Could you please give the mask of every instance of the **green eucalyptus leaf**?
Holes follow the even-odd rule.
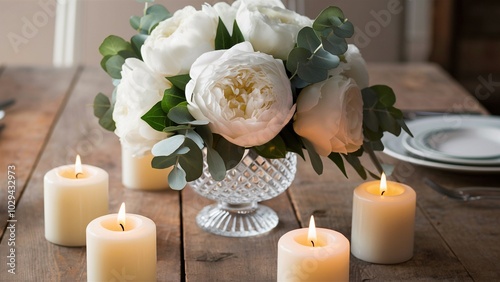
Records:
[[[215,44],[215,50],[217,50],[228,49],[232,47],[232,40],[228,30],[224,24],[221,18],[219,17],[216,31]]]
[[[152,147],[151,152],[154,156],[169,156],[171,155],[183,145],[186,139],[186,137],[182,135],[175,135],[168,138],[162,140],[158,142]]]
[[[323,69],[328,70],[335,68],[340,64],[340,59],[339,57],[328,52],[323,49],[319,49],[317,53],[316,52],[312,58],[311,63],[314,67],[315,67]]]
[[[266,158],[282,158],[286,157],[287,151],[286,145],[283,139],[280,135],[277,135],[271,140],[265,144],[264,144],[260,146],[255,146],[254,148],[258,154]]]
[[[113,78],[117,79],[121,79],[121,74],[122,66],[125,62],[125,59],[119,55],[113,55],[106,61],[105,66],[107,73]]]
[[[141,18],[140,23],[140,27],[141,33],[150,34],[157,25],[164,20],[170,17],[171,15],[165,7],[161,5],[151,5],[146,11],[146,15]]]
[[[143,34],[137,34],[131,37],[131,44],[134,51],[136,55],[136,57],[142,60],[141,48],[147,38],[147,35]]]
[[[98,123],[105,129],[109,131],[114,131],[116,128],[115,123],[112,117],[113,113],[113,107],[110,107],[102,117],[100,118]]]
[[[195,180],[201,176],[203,168],[203,157],[202,152],[195,142],[188,138],[186,138],[183,145],[188,147],[190,149],[189,152],[183,155],[178,155],[178,163],[183,169],[186,173],[186,181],[191,181]]]
[[[344,175],[346,178],[348,177],[343,160],[340,153],[332,153],[327,157],[334,162],[339,169]]]
[[[313,145],[307,139],[303,138],[302,137],[302,142],[308,152],[311,164],[313,168],[318,175],[321,175],[323,171],[323,164],[321,158],[317,152],[315,150]]]
[[[103,117],[108,110],[111,106],[110,100],[107,96],[100,92],[96,96],[93,103],[94,115],[95,117],[99,118]]]
[[[224,161],[220,155],[217,151],[210,147],[207,147],[207,162],[209,171],[213,179],[217,181],[221,181],[224,180],[226,173],[226,169]]]
[[[195,119],[190,113],[187,107],[187,102],[182,102],[177,105],[169,110],[168,114],[168,118],[174,122],[178,124],[187,124],[191,122],[195,121]]]
[[[147,123],[154,129],[158,131],[163,131],[167,122],[167,115],[162,109],[161,105],[161,101],[157,103],[148,111],[148,112],[141,117],[141,119],[145,121]]]
[[[228,170],[235,167],[241,160],[245,151],[245,148],[236,145],[228,141],[221,136],[214,134],[213,137],[213,147],[220,155],[224,161],[226,169]]]
[[[354,25],[349,21],[344,21],[341,25],[337,26],[334,30],[335,35],[342,38],[349,38],[353,36],[354,32]]]
[[[185,91],[185,87],[188,82],[189,82],[191,78],[190,78],[189,74],[184,74],[180,75],[174,76],[166,78],[176,87],[183,91]]]
[[[177,156],[175,155],[172,155],[168,156],[157,156],[153,157],[151,164],[152,167],[156,169],[164,169],[172,166],[176,164],[177,160]]]
[[[299,63],[297,73],[298,76],[305,81],[312,84],[326,80],[328,77],[328,71],[327,69],[319,68],[316,66],[310,61],[309,61],[305,63]]]
[[[314,30],[310,27],[303,27],[299,32],[297,36],[297,46],[301,48],[304,48],[308,50],[312,53],[321,45],[321,41],[318,37]]]
[[[346,40],[343,38],[339,37],[333,33],[332,33],[325,37],[321,37],[321,40],[323,45],[323,49],[324,49],[334,55],[341,55],[345,53],[347,51],[348,47]]]
[[[178,132],[183,130],[187,130],[192,128],[192,126],[188,125],[174,125],[170,126],[166,126],[163,130],[163,132],[171,133],[172,132]]]
[[[343,19],[345,18],[343,12],[340,8],[334,6],[330,6],[321,11],[320,13],[315,20],[313,24],[313,29],[320,32],[326,29],[330,29],[335,26],[335,21],[332,19],[336,18]]]
[[[106,64],[106,62],[114,55],[107,55],[105,56],[101,59],[100,64],[101,68],[107,73]]]
[[[200,149],[202,149],[204,146],[204,141],[202,138],[194,129],[190,128],[189,130],[182,130],[180,134],[183,134],[188,138],[195,142]]]
[[[161,106],[163,110],[163,111],[168,113],[171,109],[181,103],[186,101],[184,91],[179,88],[175,86],[170,87],[172,88],[167,89],[164,91],[164,95],[161,102]]]
[[[174,166],[172,170],[169,174],[168,177],[168,181],[170,188],[174,189],[175,190],[181,190],[187,185],[187,181],[186,180],[187,176],[185,170],[182,168],[178,166]]]
[[[131,16],[129,20],[129,22],[132,28],[137,31],[140,29],[140,23],[141,17],[137,16]]]
[[[300,63],[307,63],[312,54],[312,52],[307,49],[299,47],[297,48],[292,49],[288,56],[287,62],[286,63],[286,67],[289,72],[293,74],[296,74]]]
[[[207,146],[212,147],[213,145],[213,135],[208,125],[203,125],[201,126],[197,126],[195,130],[199,135]]]
[[[133,50],[130,44],[126,41],[120,37],[113,35],[109,35],[111,36],[106,37],[99,47],[99,52],[100,52],[102,56],[115,55],[124,50],[128,50],[133,52]]]

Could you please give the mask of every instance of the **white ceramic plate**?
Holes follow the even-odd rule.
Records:
[[[500,129],[492,128],[481,128],[440,129],[425,131],[412,138],[408,135],[403,138],[403,146],[409,153],[423,158],[441,162],[445,162],[457,164],[474,165],[483,166],[500,165]]]
[[[405,147],[405,139],[411,137],[403,131],[399,137],[394,136],[391,134],[385,134],[382,140],[385,147],[384,153],[401,160],[418,165],[446,170],[467,172],[488,173],[493,173],[500,172],[500,165],[493,165],[489,166],[477,165],[478,159],[467,159],[477,162],[472,164],[462,162],[458,163],[451,163],[429,159],[416,155],[410,153]],[[423,133],[439,129],[437,128],[456,129],[466,127],[471,128],[490,127],[500,129],[500,118],[487,116],[451,116],[441,116],[425,118],[407,122],[407,124],[414,136],[418,136]]]

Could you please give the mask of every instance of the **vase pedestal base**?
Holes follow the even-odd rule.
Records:
[[[196,220],[199,227],[208,232],[222,236],[233,237],[246,237],[260,235],[268,232],[278,225],[279,219],[277,214],[269,207],[255,203],[241,204],[229,204],[221,202],[204,207],[197,215]]]

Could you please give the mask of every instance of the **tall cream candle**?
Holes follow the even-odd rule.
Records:
[[[125,214],[125,207],[123,203],[119,214],[110,214],[98,218],[89,223],[87,227],[87,244],[86,248],[87,262],[87,281],[156,281],[156,226],[154,222],[148,218],[140,215],[132,214]]]
[[[305,228],[293,230],[287,233],[281,237],[278,243],[278,265],[277,282],[320,281],[349,281],[349,242],[346,237],[337,231],[320,228],[315,228],[313,217],[311,221],[309,228]]]
[[[86,242],[85,234],[85,230],[89,222],[98,217],[108,213],[108,173],[98,167],[80,164],[78,155],[77,160],[75,165],[68,165],[55,168],[46,173],[44,179],[44,212],[45,236],[47,240],[58,245],[69,246],[84,246]]]
[[[168,189],[168,175],[172,168],[160,169],[151,168],[151,162],[154,156],[149,152],[143,156],[135,156],[129,150],[122,146],[122,184],[127,188],[131,189],[154,190]]]
[[[381,181],[372,181],[364,183],[354,190],[353,201],[352,233],[351,238],[351,251],[354,256],[360,259],[368,262],[384,264],[393,264],[403,262],[408,260],[413,256],[414,240],[414,230],[416,199],[416,193],[411,187],[398,183],[389,181],[385,182],[385,175],[383,175]]]

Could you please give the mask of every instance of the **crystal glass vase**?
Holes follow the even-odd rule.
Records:
[[[217,203],[205,207],[197,214],[196,223],[204,230],[219,235],[233,237],[244,237],[253,236],[265,233],[277,226],[279,220],[277,214],[269,207],[257,203],[258,202],[274,198],[286,190],[291,184],[296,174],[297,156],[293,153],[288,153],[285,158],[277,159],[268,159],[259,155],[253,150],[247,150],[242,159],[234,168],[227,171],[225,179],[221,181],[215,181],[210,174],[205,160],[202,176],[189,184],[197,193],[206,198],[217,201]]]

